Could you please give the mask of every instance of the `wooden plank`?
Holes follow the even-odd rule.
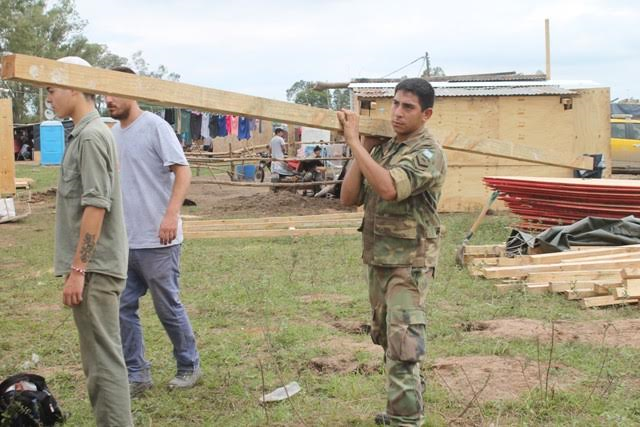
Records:
[[[547,284],[525,284],[524,289],[525,289],[527,293],[536,294],[541,294],[548,293],[550,290],[550,286]]]
[[[89,68],[26,55],[15,54],[2,57],[2,78],[43,86],[55,86],[76,89],[85,92],[131,98],[157,104],[252,117],[336,131],[342,131],[334,111],[203,87],[96,68]],[[443,140],[443,147],[448,149],[565,168],[592,169],[593,159],[586,156],[575,156],[565,151],[556,151],[540,148],[534,148],[512,142],[492,139],[470,139],[454,133]],[[360,132],[365,135],[392,137],[394,133],[389,120],[360,117]]]
[[[640,278],[640,268],[624,268],[621,273],[621,277],[624,279]]]
[[[362,219],[363,213],[361,212],[347,212],[343,213],[308,215],[274,217],[254,218],[223,219],[213,220],[184,221],[182,225],[186,227],[193,226],[228,224],[226,225],[238,224],[269,223],[292,222],[302,222],[322,220],[339,219]]]
[[[628,281],[623,285],[625,286],[618,287],[613,290],[612,294],[616,296],[616,298],[640,297],[640,281],[636,281],[632,282]]]
[[[585,280],[616,280],[621,281],[620,274],[620,270],[614,270],[580,271],[572,271],[564,272],[560,271],[552,272],[532,272],[526,275],[527,282],[545,282],[562,281]]]
[[[298,229],[347,226],[348,227],[358,227],[361,221],[360,217],[352,219],[320,220],[306,222],[294,221],[289,222],[251,223],[225,224],[199,225],[190,225],[184,226],[184,232],[190,232],[221,231],[229,231],[234,229],[243,230],[285,229],[292,227]]]
[[[464,245],[464,255],[475,256],[500,256],[504,255],[506,249],[504,244],[498,244],[494,245]]]
[[[576,271],[595,270],[605,269],[622,268],[634,266],[640,264],[640,257],[631,259],[615,261],[596,261],[580,263],[562,263],[522,266],[504,267],[487,267],[482,269],[483,275],[487,278],[508,278],[525,277],[532,272]]]
[[[586,262],[606,260],[622,260],[627,259],[638,258],[640,251],[636,250],[637,251],[626,253],[612,254],[586,257],[582,258],[578,258],[563,260],[559,261],[562,263],[567,263],[571,262],[575,263],[580,262]]]
[[[602,292],[594,289],[590,289],[586,288],[587,289],[577,289],[565,291],[563,292],[567,300],[581,300],[579,299],[594,297],[603,295]],[[605,290],[604,294],[606,295],[609,293]]]
[[[640,252],[640,245],[628,245],[626,246],[620,246],[591,249],[585,249],[570,251],[533,255],[528,255],[512,258],[503,258],[499,260],[498,265],[503,266],[534,264],[545,264],[575,260],[585,261],[589,257],[624,254],[636,252]]]
[[[268,183],[248,182],[227,181],[217,180],[195,180],[190,184],[208,184],[243,187],[259,187],[270,188],[274,187],[291,188],[309,188],[318,185],[330,185],[344,182],[341,180],[323,181],[289,182],[272,182]],[[232,166],[235,163],[231,163]]]
[[[608,289],[612,287],[621,286],[622,284],[621,280],[602,280],[600,281],[578,281],[552,282],[548,282],[551,292],[563,292],[576,289],[587,289],[591,290],[604,289]]]
[[[200,232],[184,232],[185,238],[189,239],[208,238],[206,239],[223,238],[236,238],[281,237],[320,236],[351,235],[360,233],[356,228],[344,228],[318,228],[306,229],[284,230],[244,230],[222,231]]]
[[[582,155],[576,156],[565,153],[560,153],[555,150],[540,148],[535,148],[515,143],[511,141],[488,139],[470,139],[456,133],[451,133],[443,142],[443,147],[450,149],[478,154],[490,155],[496,157],[514,160],[525,160],[530,162],[544,165],[564,167],[574,169],[584,169],[591,170],[593,167],[593,159]]]
[[[498,266],[501,259],[502,258],[496,257],[474,257],[476,258],[472,258],[468,259],[467,264],[474,267],[493,266]]]
[[[29,178],[15,178],[15,185],[16,189],[21,188],[27,189],[31,187],[34,181],[33,179]]]
[[[0,99],[0,196],[12,196],[16,194],[15,177],[14,145],[13,138],[13,132],[12,99]]]
[[[15,54],[2,57],[2,78],[6,80],[14,80],[41,86],[55,86],[75,89],[90,93],[125,97],[161,105],[189,108],[205,111],[245,116],[337,131],[341,130],[335,111],[252,96],[176,82],[129,74],[97,68],[91,68],[20,54]],[[361,132],[366,135],[393,137],[394,133],[389,120],[373,119],[363,117],[360,121]]]
[[[603,296],[596,296],[582,299],[581,303],[581,307],[584,308],[600,307],[605,306],[622,305],[636,303],[638,302],[638,299],[631,298],[625,299],[617,299],[612,295],[607,295]]]

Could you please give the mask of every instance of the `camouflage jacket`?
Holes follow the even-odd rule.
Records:
[[[396,142],[395,138],[374,148],[371,153],[374,160],[389,171],[394,182],[397,194],[396,200],[384,201],[364,179],[359,194],[360,201],[366,207],[361,230],[363,234],[363,261],[368,264],[382,266],[436,267],[440,235],[440,222],[437,210],[437,206],[447,170],[446,158],[442,148],[424,127],[421,132],[406,141]]]

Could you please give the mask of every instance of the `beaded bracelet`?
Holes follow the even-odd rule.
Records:
[[[86,270],[82,268],[77,267],[71,264],[70,269],[79,273],[84,276],[86,272]]]

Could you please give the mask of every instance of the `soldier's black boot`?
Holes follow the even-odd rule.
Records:
[[[375,416],[375,424],[378,425],[383,425],[383,426],[387,425],[391,425],[391,422],[386,412],[382,412],[384,413],[380,413]]]

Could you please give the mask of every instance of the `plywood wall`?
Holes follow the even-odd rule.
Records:
[[[610,165],[609,128],[609,89],[578,90],[573,99],[573,108],[565,110],[559,96],[450,97],[437,98],[433,116],[428,123],[429,128],[440,140],[453,131],[472,138],[492,138],[520,143],[532,147],[551,148],[581,154],[604,153]],[[484,176],[499,175],[563,177],[571,177],[573,172],[569,169],[539,165],[447,150],[449,170],[440,206],[442,212],[478,211],[488,198],[489,191],[481,181]],[[363,114],[378,118],[390,118],[391,98],[376,99],[375,109],[362,111]]]
[[[13,138],[13,120],[11,99],[0,99],[0,196],[14,195],[16,193],[15,180],[14,145]]]

